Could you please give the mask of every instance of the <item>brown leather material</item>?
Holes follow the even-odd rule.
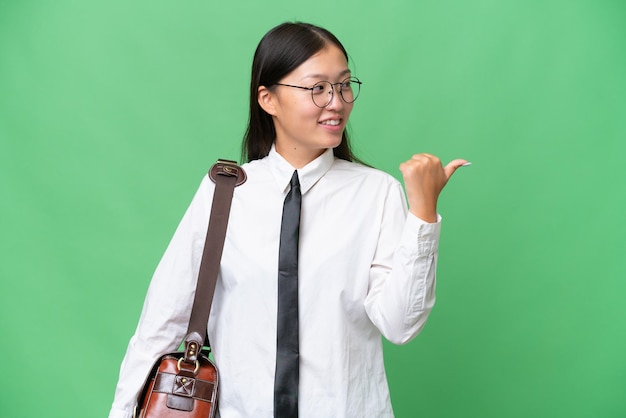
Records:
[[[246,172],[234,162],[226,160],[219,160],[209,171],[210,178],[216,183],[208,227],[188,329],[183,352],[177,352],[164,355],[156,361],[138,397],[134,418],[213,418],[216,414],[219,376],[217,368],[201,350],[206,338],[207,325],[218,275],[234,188],[247,180]]]
[[[170,385],[170,389],[173,394],[190,398],[194,396],[195,390],[195,386],[196,380],[193,378],[189,378],[182,376],[174,376],[174,384]]]
[[[174,409],[187,412],[193,411],[194,406],[194,402],[193,398],[183,397],[176,395],[172,394],[168,394],[166,402],[166,406],[171,409]]]
[[[196,361],[201,351],[202,346],[204,337],[200,335],[201,334],[192,330],[185,339],[185,352],[184,361],[192,364]]]
[[[209,176],[214,183],[217,183],[218,176],[236,177],[237,179],[235,186],[238,186],[242,184],[247,180],[247,176],[244,170],[240,167],[239,167],[235,161],[228,160],[224,160],[220,159],[216,164],[212,166],[211,170],[209,172]]]
[[[227,160],[220,160],[211,168],[210,173],[217,173],[214,179],[216,183],[212,202],[212,206],[205,243],[200,265],[198,281],[185,341],[194,340],[194,332],[201,336],[200,342],[203,343],[206,335],[208,320],[218,276],[232,200],[235,187],[247,178],[243,169],[232,162],[223,162]],[[184,362],[191,362],[188,356]]]
[[[199,359],[199,368],[195,375],[192,370],[178,368],[179,360],[183,357],[183,352],[176,352],[161,357],[155,364],[155,369],[147,386],[141,407],[134,416],[140,418],[214,418],[217,408],[217,399],[219,375],[216,367],[206,356],[201,355]],[[193,383],[189,384],[190,380],[186,380],[184,384],[182,379],[193,379]],[[191,396],[184,395],[190,391]]]
[[[215,383],[216,382],[167,373],[159,373],[156,377],[153,388],[152,390],[156,392],[171,393],[181,396],[200,399],[211,402],[214,402],[213,395]]]

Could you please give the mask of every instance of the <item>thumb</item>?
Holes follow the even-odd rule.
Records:
[[[467,164],[472,164],[467,161],[468,160],[460,159],[455,159],[447,164],[444,168],[444,172],[446,176],[446,179],[449,179],[459,167],[461,167]]]

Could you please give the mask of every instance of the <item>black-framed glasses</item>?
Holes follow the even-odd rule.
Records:
[[[339,86],[339,94],[343,101],[347,103],[353,103],[358,97],[360,93],[360,87],[362,83],[357,77],[349,77],[338,83],[332,83],[328,81],[321,81],[316,83],[311,87],[306,87],[281,83],[274,83],[277,85],[302,89],[311,91],[312,99],[314,103],[317,107],[324,108],[330,104],[334,96],[335,86]]]

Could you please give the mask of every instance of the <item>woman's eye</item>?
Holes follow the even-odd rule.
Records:
[[[314,85],[312,88],[312,93],[315,94],[320,94],[324,92],[325,88],[325,86],[323,85]]]

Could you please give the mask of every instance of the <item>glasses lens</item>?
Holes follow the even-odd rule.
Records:
[[[357,98],[360,92],[360,83],[357,78],[353,77],[354,78],[348,78],[341,83],[340,88],[340,92],[342,97],[345,102],[350,103],[354,102]]]
[[[317,83],[313,86],[311,91],[314,104],[321,108],[325,107],[331,102],[333,95],[333,87],[330,82],[322,81]]]
[[[329,105],[332,100],[335,88],[329,81],[321,81],[312,86],[311,90],[313,102],[318,107],[323,108]],[[360,91],[360,81],[355,77],[347,78],[340,83],[335,84],[339,87],[339,92],[344,102],[349,103],[353,103],[359,95]]]

